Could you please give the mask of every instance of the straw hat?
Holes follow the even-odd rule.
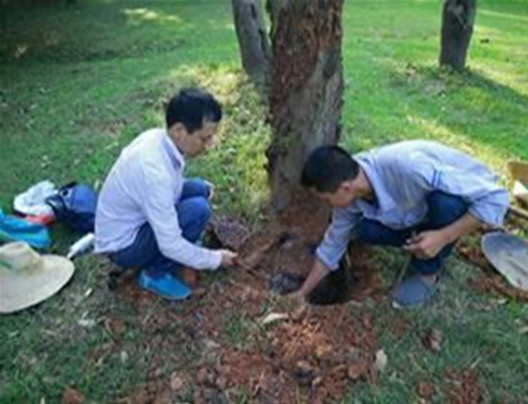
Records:
[[[513,196],[518,200],[524,204],[528,206],[528,162],[516,161],[509,161],[507,164],[510,175],[514,182],[512,192]]]
[[[11,313],[34,305],[50,297],[59,291],[70,279],[74,271],[74,264],[66,258],[54,255],[40,255],[32,249],[28,244],[20,242],[13,242],[0,247],[0,313]]]
[[[500,232],[486,233],[481,240],[481,244],[484,254],[488,260],[508,281],[512,285],[525,291],[528,291],[528,241],[524,240],[519,237],[509,234]]]

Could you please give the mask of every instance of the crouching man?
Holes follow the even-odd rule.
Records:
[[[118,266],[140,268],[138,279],[139,286],[169,299],[182,299],[190,296],[191,290],[177,275],[177,268],[184,266],[199,270],[214,270],[221,266],[231,266],[236,257],[234,252],[227,250],[212,250],[200,247],[197,243],[211,215],[210,198],[212,191],[210,185],[200,179],[184,179],[185,159],[201,154],[212,144],[216,130],[222,116],[221,106],[211,94],[199,89],[193,88],[182,90],[170,100],[166,110],[166,127],[151,129],[141,134],[124,149],[112,168],[102,187],[97,206],[95,229],[95,252],[104,253]]]
[[[468,155],[433,141],[416,140],[397,143],[351,156],[342,148],[335,146],[326,146],[316,149],[307,159],[302,172],[302,185],[310,190],[320,200],[334,208],[332,220],[318,249],[312,270],[300,290],[292,297],[301,302],[329,272],[335,270],[352,237],[366,244],[387,245],[401,247],[412,255],[411,266],[415,273],[396,286],[392,294],[393,306],[403,308],[419,306],[427,301],[435,294],[442,275],[441,269],[445,259],[450,254],[457,239],[484,225],[496,226],[502,224],[509,202],[507,191],[496,184],[496,176],[485,166]]]

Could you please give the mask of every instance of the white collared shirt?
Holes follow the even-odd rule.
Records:
[[[161,253],[171,260],[196,269],[217,269],[221,263],[221,252],[197,246],[183,238],[175,207],[180,199],[184,179],[183,174],[185,166],[184,158],[169,137],[165,129],[155,128],[143,133],[124,149],[108,175],[101,190],[98,201],[95,224],[95,251],[101,253],[117,252],[132,244],[141,226],[148,222],[152,228]]]

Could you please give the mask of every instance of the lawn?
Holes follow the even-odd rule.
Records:
[[[9,212],[14,196],[39,180],[50,179],[59,185],[74,180],[99,185],[122,147],[144,129],[162,124],[162,104],[175,90],[185,85],[203,85],[216,93],[224,104],[225,118],[221,131],[222,145],[189,165],[190,174],[206,177],[217,185],[216,212],[239,214],[250,223],[258,223],[260,208],[267,198],[264,149],[270,132],[263,118],[266,109],[241,72],[229,0],[197,1],[78,0],[74,5],[0,7],[0,180],[0,207]],[[343,53],[345,82],[342,144],[353,152],[400,139],[432,138],[465,150],[490,164],[507,184],[505,164],[510,157],[528,160],[528,2],[480,1],[468,62],[469,72],[456,76],[436,69],[441,5],[438,1],[391,1],[377,2],[345,2]],[[83,394],[88,402],[111,402],[133,395],[138,387],[153,379],[168,379],[176,371],[193,372],[202,354],[201,340],[172,338],[184,322],[176,319],[171,327],[144,327],[160,313],[183,315],[200,303],[169,304],[158,300],[139,315],[135,304],[106,290],[105,262],[90,255],[77,260],[75,278],[60,294],[35,308],[13,315],[0,317],[0,403],[56,402],[70,385]],[[385,301],[367,300],[360,310],[350,304],[350,316],[368,313],[373,319],[380,345],[388,356],[388,366],[375,383],[365,381],[351,382],[341,402],[416,403],[418,382],[436,383],[432,402],[447,402],[446,368],[460,372],[470,369],[486,402],[521,402],[528,397],[528,335],[528,306],[522,302],[478,292],[468,285],[483,274],[480,270],[454,257],[438,300],[423,310],[394,314]],[[219,333],[228,342],[241,347],[248,335],[258,332],[252,319],[241,310],[233,307]],[[376,250],[370,261],[381,270],[383,281],[388,284],[406,258],[394,251]],[[75,236],[57,225],[53,230],[53,252],[64,253]],[[442,349],[437,354],[423,347],[422,337],[432,328],[442,330]],[[228,281],[225,272],[207,277],[207,287],[216,290]],[[252,397],[245,386],[237,386],[231,401],[248,402]],[[402,334],[390,331],[396,318],[406,324]],[[181,393],[180,401],[192,401],[192,388]]]

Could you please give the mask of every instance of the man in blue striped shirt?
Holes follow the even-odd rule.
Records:
[[[412,256],[411,266],[416,273],[399,284],[393,292],[393,306],[398,307],[418,307],[434,295],[440,278],[440,270],[445,259],[450,254],[457,239],[484,225],[497,226],[501,224],[507,210],[509,202],[507,191],[496,184],[496,176],[484,165],[466,154],[433,141],[416,140],[401,142],[358,154],[352,157],[344,150],[336,146],[324,146],[317,149],[311,154],[304,166],[302,174],[302,184],[321,200],[334,208],[331,222],[317,251],[314,265],[309,275],[296,297],[303,300],[330,271],[336,270],[351,238],[370,244],[389,245],[402,247]]]

